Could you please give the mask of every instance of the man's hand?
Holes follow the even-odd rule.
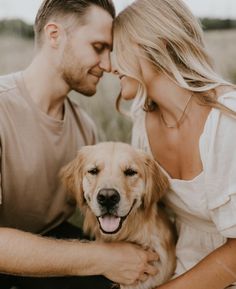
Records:
[[[111,280],[117,283],[127,285],[133,284],[138,281],[145,281],[149,275],[157,275],[158,271],[151,263],[158,260],[159,258],[158,254],[154,252],[150,251],[146,251],[140,247],[136,245],[129,243],[103,243],[101,250],[102,255],[100,260],[103,270],[102,274]]]

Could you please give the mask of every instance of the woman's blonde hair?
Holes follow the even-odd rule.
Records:
[[[167,76],[179,86],[195,93],[201,104],[217,108],[232,113],[232,111],[217,101],[215,90],[220,85],[233,85],[225,80],[214,71],[212,61],[207,52],[205,46],[203,39],[203,32],[199,22],[182,0],[137,0],[118,15],[114,23],[114,48],[116,65],[120,73],[127,75],[137,80],[140,83],[137,95],[133,104],[133,109],[139,108],[142,104],[145,110],[152,110],[155,104],[149,102],[146,94],[146,90],[138,60],[141,57],[146,58],[153,66],[157,72],[163,73]],[[119,110],[120,97],[117,98],[117,107]]]

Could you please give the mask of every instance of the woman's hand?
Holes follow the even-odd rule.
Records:
[[[159,286],[158,289],[181,289],[185,288],[192,289],[223,289],[225,288],[234,282],[236,282],[236,239],[228,239],[226,243],[220,247],[215,250],[210,254],[202,260],[195,266],[191,269],[185,273],[163,285]]]

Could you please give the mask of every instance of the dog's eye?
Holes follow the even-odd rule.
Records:
[[[98,168],[96,166],[95,168],[88,170],[88,173],[92,175],[97,175],[99,172]]]
[[[130,168],[126,169],[124,172],[125,176],[133,176],[137,174],[137,171],[134,170]]]

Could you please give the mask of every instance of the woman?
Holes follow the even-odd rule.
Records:
[[[176,249],[177,259],[177,266],[174,278],[169,282],[159,287],[163,289],[196,289],[222,289],[227,287],[236,288],[236,257],[236,156],[234,143],[236,138],[236,87],[223,79],[214,70],[209,56],[204,45],[201,28],[197,20],[181,0],[137,0],[118,15],[114,25],[114,40],[115,68],[121,80],[121,93],[118,99],[118,106],[121,99],[134,99],[131,111],[134,124],[131,144],[151,153],[171,182],[172,190],[166,194],[166,204],[175,212],[178,235],[178,240]]]

